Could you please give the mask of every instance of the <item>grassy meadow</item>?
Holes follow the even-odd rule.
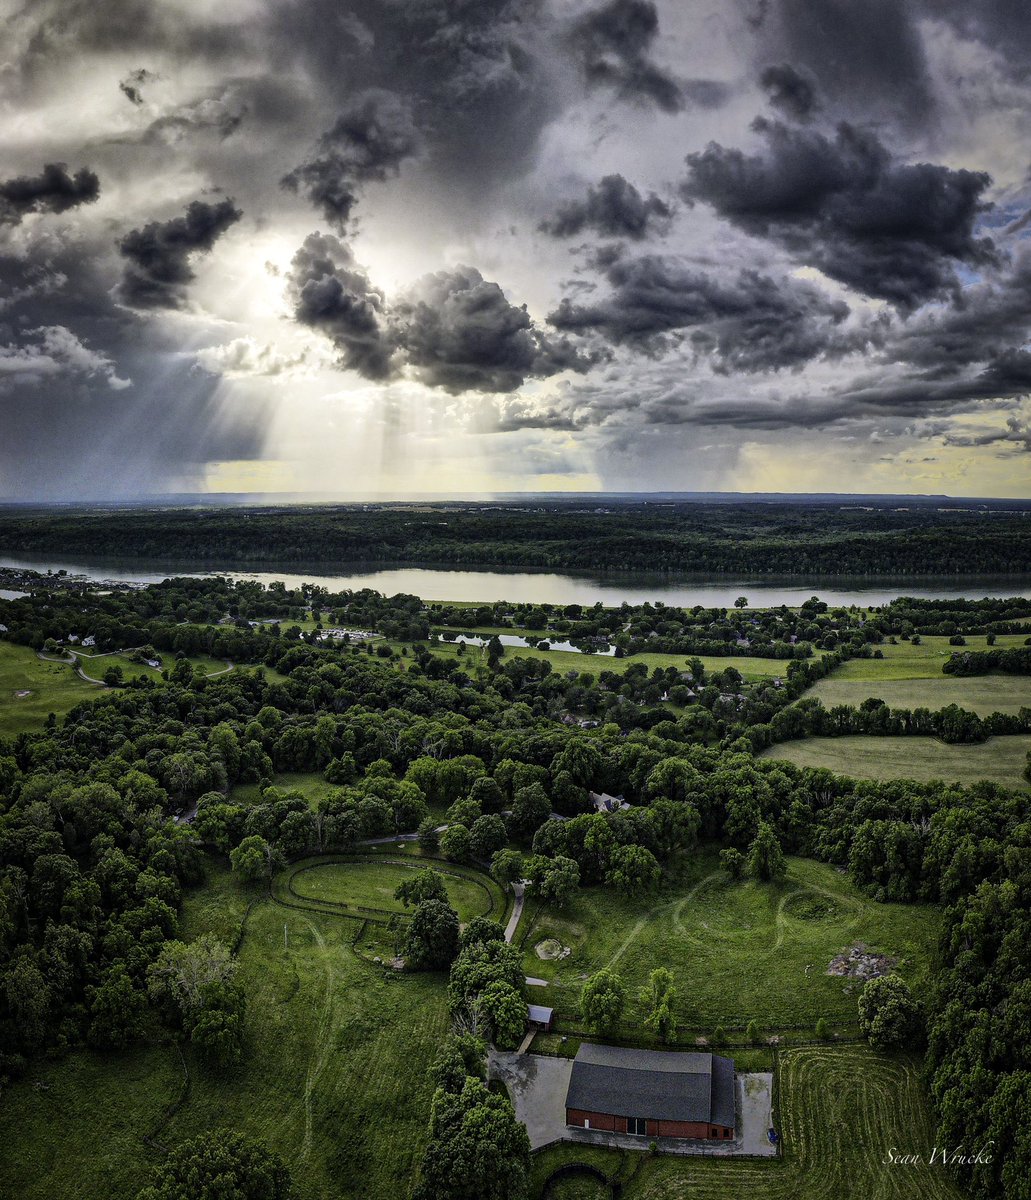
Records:
[[[531,1191],[532,1200],[540,1199],[544,1182],[555,1168],[571,1161],[591,1163],[623,1184],[623,1200],[898,1200],[961,1200],[963,1194],[943,1167],[890,1164],[889,1150],[927,1155],[934,1144],[934,1126],[915,1059],[878,1055],[865,1046],[798,1047],[779,1053],[776,1120],[784,1155],[771,1159],[692,1157],[613,1151],[580,1145],[555,1147],[535,1155]],[[611,1194],[598,1183],[573,1176],[548,1193],[551,1200],[601,1200]]]
[[[883,681],[909,679],[950,679],[942,671],[942,666],[953,653],[984,651],[989,648],[983,635],[966,637],[966,646],[953,647],[946,636],[922,637],[918,646],[903,641],[896,644],[886,642],[875,647],[882,652],[883,658],[857,658],[843,664],[832,673],[834,679]],[[1027,634],[1010,634],[997,636],[995,648],[1016,648],[1024,645]]]
[[[443,975],[394,976],[364,961],[351,946],[361,922],[326,912],[292,910],[259,897],[250,913],[240,955],[241,979],[248,994],[248,1042],[241,1067],[223,1071],[202,1064],[188,1050],[189,1094],[170,1117],[166,1111],[182,1096],[183,1070],[175,1047],[158,1045],[117,1056],[80,1052],[53,1063],[35,1063],[26,1078],[6,1089],[0,1115],[0,1195],[27,1200],[132,1200],[160,1153],[144,1136],[169,1146],[211,1128],[226,1127],[264,1139],[292,1167],[296,1200],[330,1200],[359,1195],[365,1200],[392,1200],[409,1192],[423,1148],[430,1098],[427,1068],[448,1025]],[[240,888],[224,869],[211,866],[208,882],[186,899],[183,934],[190,938],[210,929],[231,940],[255,894]]]
[[[913,709],[921,707],[935,711],[952,704],[984,716],[997,712],[1015,714],[1023,707],[1031,707],[1031,677],[1000,674],[968,677],[945,675],[931,678],[881,679],[864,680],[843,678],[838,670],[831,675],[817,682],[805,695],[818,697],[827,709],[841,704],[857,707],[869,697],[877,697],[894,709]]]
[[[858,893],[844,874],[825,864],[791,857],[787,879],[771,885],[750,880],[734,882],[719,868],[715,850],[704,849],[685,857],[680,877],[653,897],[628,899],[607,888],[587,888],[563,911],[544,910],[525,937],[525,973],[549,981],[548,989],[538,989],[563,1017],[575,1018],[582,981],[596,970],[606,966],[620,974],[628,990],[627,1026],[639,1026],[644,1013],[638,997],[650,971],[661,964],[675,973],[678,1016],[682,1024],[696,1027],[743,1026],[754,1018],[771,1031],[780,1025],[813,1025],[821,1016],[836,1024],[856,1022],[856,981],[825,974],[832,957],[858,942],[899,959],[899,972],[916,987],[926,979],[939,927],[939,915],[929,906],[880,904]],[[567,958],[541,958],[535,948],[551,939],[572,951]]]
[[[1028,781],[1023,777],[1027,755],[1031,750],[1031,735],[1008,735],[992,737],[985,743],[966,745],[949,745],[932,737],[847,735],[839,737],[815,737],[778,744],[763,751],[761,757],[791,762],[798,766],[825,768],[840,774],[871,779],[912,779],[921,781],[940,780],[968,785],[986,779],[1008,788],[1028,788]]]
[[[0,735],[12,736],[42,728],[49,713],[54,712],[59,718],[83,700],[97,696],[103,689],[78,678],[71,664],[41,660],[31,648],[0,640]]]

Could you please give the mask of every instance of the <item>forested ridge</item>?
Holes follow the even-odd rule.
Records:
[[[4,622],[19,643],[44,647],[73,621],[109,642],[146,637],[166,658],[162,675],[115,688],[39,731],[0,741],[0,1071],[15,1078],[39,1056],[80,1046],[123,1047],[171,1033],[223,1063],[248,1053],[239,1016],[246,1004],[227,949],[214,941],[181,942],[178,907],[211,853],[229,855],[235,869],[260,875],[287,858],[356,848],[361,839],[426,828],[432,806],[448,806],[445,855],[524,854],[527,877],[543,886],[646,888],[701,840],[754,859],[757,845],[834,864],[875,899],[937,903],[946,912],[941,958],[920,1023],[928,1039],[927,1078],[948,1145],[993,1143],[992,1159],[964,1172],[977,1200],[1025,1200],[1031,1193],[1031,971],[1026,950],[1031,918],[1031,795],[997,787],[861,781],[754,757],[755,746],[791,733],[802,691],[829,666],[942,613],[911,600],[866,618],[813,603],[801,619],[837,640],[827,659],[791,659],[782,681],[744,682],[736,670],[708,671],[698,661],[651,673],[640,663],[596,677],[553,671],[549,662],[490,651],[473,660],[431,654],[424,646],[322,646],[311,631],[251,628],[239,612],[294,614],[313,594],[217,580],[177,580],[126,595],[41,594],[3,604]],[[356,610],[420,632],[427,615],[417,598],[358,593]],[[334,788],[317,807],[273,785],[278,773],[319,772]],[[207,677],[180,655],[200,649],[259,669]],[[972,629],[1022,612],[1021,604],[946,610]],[[626,796],[630,809],[606,814],[593,811],[588,790]],[[680,712],[664,706],[660,697],[674,686],[690,691]],[[235,784],[258,785],[260,801],[244,804],[230,795]],[[491,1103],[459,1070],[458,1082],[471,1105]],[[451,1101],[445,1086],[434,1103],[434,1136]]]
[[[121,510],[8,510],[0,514],[0,547],[7,553],[119,556],[237,565],[337,562],[408,563],[663,572],[750,573],[765,575],[943,575],[1027,573],[1031,559],[1031,517],[1022,511],[981,511],[975,508],[864,509],[793,504],[615,504],[608,506],[551,501],[534,505],[453,503],[432,505],[350,505],[288,508]]]

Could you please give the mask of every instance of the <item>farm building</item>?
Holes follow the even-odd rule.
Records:
[[[528,1007],[528,1023],[539,1031],[544,1032],[550,1032],[552,1028],[554,1019],[554,1012],[552,1008],[531,1004]]]
[[[736,1119],[734,1062],[730,1059],[709,1053],[637,1050],[582,1043],[575,1057],[566,1096],[566,1124],[584,1129],[658,1137],[722,1140],[734,1138]]]

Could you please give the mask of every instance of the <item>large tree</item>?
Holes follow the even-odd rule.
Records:
[[[611,1031],[619,1021],[625,1008],[626,996],[624,985],[619,975],[607,969],[602,969],[588,978],[581,991],[580,1004],[582,1018],[590,1028],[599,1033]]]
[[[923,1019],[921,1006],[904,980],[895,973],[867,981],[859,997],[858,1004],[860,1027],[874,1048],[884,1050],[898,1049],[909,1046],[922,1039]]]
[[[775,832],[770,824],[760,820],[757,831],[748,851],[748,869],[753,878],[763,881],[772,881],[784,876],[787,868],[785,857]]]
[[[518,1121],[507,1097],[491,1091],[482,1081],[470,1076],[465,1081],[460,1092],[438,1088],[432,1103],[428,1144],[413,1200],[525,1200],[530,1159],[530,1144],[525,1126]]]
[[[217,1129],[180,1144],[155,1171],[152,1183],[139,1193],[138,1200],[290,1200],[292,1193],[290,1173],[282,1159],[262,1144],[234,1131]]]
[[[459,923],[457,913],[445,900],[429,899],[417,904],[405,936],[402,952],[409,966],[415,969],[445,969],[455,958],[459,945]]]

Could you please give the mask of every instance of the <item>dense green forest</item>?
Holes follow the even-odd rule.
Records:
[[[963,1172],[977,1200],[1025,1200],[1031,1185],[1031,978],[1026,950],[1031,922],[1031,795],[990,785],[861,781],[754,757],[757,748],[825,719],[800,694],[834,665],[927,623],[958,622],[956,634],[1024,615],[1021,603],[968,605],[939,611],[911,600],[868,614],[813,604],[799,619],[836,645],[823,656],[788,660],[784,678],[745,682],[732,666],[718,672],[685,658],[683,668],[651,671],[633,661],[597,675],[553,671],[548,661],[509,655],[496,643],[474,656],[432,654],[419,640],[433,613],[416,598],[263,589],[254,583],[177,579],[141,591],[101,596],[85,589],[0,602],[8,639],[60,656],[70,632],[91,630],[99,648],[143,646],[162,670],[108,689],[42,729],[0,741],[0,1072],[16,1080],[42,1055],[60,1055],[84,1044],[107,1050],[173,1037],[213,1063],[229,1067],[248,1053],[241,1017],[248,1001],[227,946],[210,936],[183,941],[179,908],[212,856],[227,857],[242,878],[265,879],[285,860],[354,850],[366,839],[416,831],[434,847],[442,814],[441,854],[459,861],[491,861],[501,882],[523,874],[542,898],[586,887],[644,893],[700,842],[723,848],[728,870],[779,870],[785,853],[832,863],[874,900],[938,904],[945,915],[939,962],[928,996],[905,1017],[908,1044],[927,1043],[926,1075],[946,1143],[994,1144],[994,1155]],[[496,1030],[507,1028],[509,1003],[523,976],[490,922],[459,938],[455,912],[440,895],[418,897],[404,937],[411,965],[439,969],[452,962],[451,1007],[490,1001]],[[526,1157],[499,1100],[478,1081],[461,1042],[438,1064],[420,1196],[444,1196],[452,1146],[450,1130],[466,1108],[507,1138],[513,1163]],[[394,630],[391,642],[326,646],[306,615],[311,602]],[[328,785],[317,805],[275,784],[281,772],[316,772]],[[212,677],[191,666],[185,655],[202,653],[253,667]],[[862,729],[894,731],[899,718],[872,705],[854,711]],[[965,719],[953,713],[918,719],[919,727],[964,737]],[[629,809],[595,812],[589,791],[625,796]],[[585,614],[544,612],[546,619],[572,620]],[[283,627],[249,624],[277,614]],[[222,1145],[187,1153],[228,1154]],[[732,611],[708,623],[742,619]]]
[[[237,565],[331,562],[410,563],[720,574],[801,575],[943,575],[1027,573],[1029,514],[1016,506],[990,511],[950,503],[894,507],[724,503],[556,502],[349,505],[281,508],[122,510],[51,510],[9,509],[0,515],[0,546],[8,553],[107,555]]]

